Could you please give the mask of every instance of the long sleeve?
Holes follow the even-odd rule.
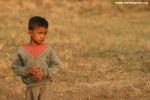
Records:
[[[48,76],[51,76],[59,71],[60,67],[60,61],[56,55],[55,51],[52,50],[50,58],[49,62],[50,60],[49,65],[48,69],[47,67],[47,72]]]
[[[14,73],[19,76],[26,77],[28,74],[25,67],[23,67],[23,62],[21,57],[19,53],[17,53],[12,62],[12,63],[11,67]]]

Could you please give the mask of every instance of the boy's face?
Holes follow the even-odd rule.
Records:
[[[38,44],[42,44],[44,41],[46,37],[48,29],[44,27],[36,27],[32,30],[29,30],[29,34],[33,43]]]

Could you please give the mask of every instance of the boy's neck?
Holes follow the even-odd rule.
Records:
[[[29,44],[34,45],[42,45],[44,43],[39,44],[34,42],[35,41],[30,40]]]

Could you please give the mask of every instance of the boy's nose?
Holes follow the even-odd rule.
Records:
[[[42,38],[44,38],[44,35],[42,34],[39,36]]]

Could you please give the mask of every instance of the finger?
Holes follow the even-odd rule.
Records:
[[[35,77],[34,75],[33,79],[36,80],[40,80],[42,78],[38,77]]]
[[[42,79],[38,77],[34,77],[33,79],[37,81]]]
[[[35,73],[38,75],[38,74],[41,75],[41,74],[44,75],[45,74],[43,70],[39,70]]]
[[[43,77],[39,74],[35,74],[34,76],[33,74],[33,78],[36,80],[39,80]]]
[[[34,77],[34,80],[41,80],[43,78],[39,77]]]
[[[41,69],[40,68],[39,73],[42,73],[40,74],[45,75],[45,72]]]

